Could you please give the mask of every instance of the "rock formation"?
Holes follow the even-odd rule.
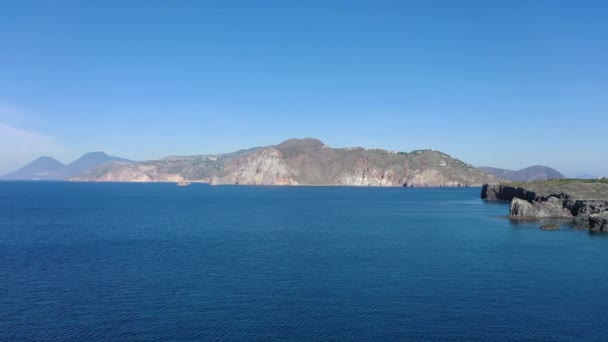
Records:
[[[482,187],[481,198],[488,200],[510,201],[510,218],[517,220],[533,220],[549,218],[570,219],[578,227],[585,228],[595,231],[608,231],[608,182],[602,181],[567,180],[532,182],[524,189],[520,183],[491,185],[486,184]]]
[[[560,228],[558,224],[552,223],[546,223],[548,224],[544,224],[539,227],[542,230],[559,230]]]
[[[603,214],[593,214],[589,216],[588,223],[589,229],[593,231],[608,231],[608,213],[606,212],[601,213]]]

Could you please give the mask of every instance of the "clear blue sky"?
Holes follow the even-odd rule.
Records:
[[[151,159],[173,154],[219,153],[252,146],[275,144],[292,137],[317,137],[332,147],[363,146],[405,151],[421,148],[438,149],[473,164],[517,169],[534,164],[547,164],[571,176],[583,172],[608,176],[608,138],[608,1],[154,1],[53,1],[0,1],[0,172],[5,172],[45,153],[66,162],[94,149],[132,159]]]

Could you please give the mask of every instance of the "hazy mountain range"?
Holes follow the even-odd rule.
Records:
[[[596,175],[594,175],[586,173],[576,174],[576,178],[581,179],[595,179],[600,178]]]
[[[110,156],[103,152],[92,152],[86,154],[70,163],[66,165],[51,157],[44,156],[37,159],[15,171],[0,177],[0,179],[9,180],[62,180],[71,177],[89,172],[96,168],[108,163],[114,162],[133,163],[133,161],[115,156]]]
[[[529,181],[564,177],[560,172],[545,166],[535,166],[517,171],[486,167],[478,168],[438,151],[420,150],[409,152],[399,152],[358,147],[346,148],[332,148],[315,139],[289,139],[281,144],[247,149],[225,154],[184,156],[172,156],[156,160],[137,162],[99,152],[88,153],[67,165],[49,157],[41,157],[18,170],[1,178],[9,180],[57,180],[125,182],[175,182],[186,181],[216,184],[267,185],[346,185],[359,186],[363,185],[380,186],[443,186],[447,187],[478,186],[484,183],[495,183],[502,180]]]
[[[561,179],[566,177],[556,170],[546,166],[536,165],[521,170],[513,171],[515,170],[502,169],[490,167],[480,167],[480,169],[499,178],[512,181],[521,181],[526,182],[553,179]]]

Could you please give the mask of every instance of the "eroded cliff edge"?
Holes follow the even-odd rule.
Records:
[[[608,231],[608,180],[578,180],[567,179],[563,180],[552,180],[527,183],[488,184],[482,185],[481,198],[486,200],[507,201],[511,203],[509,217],[515,220],[534,220],[551,218],[568,219],[572,220],[575,227],[604,232]]]

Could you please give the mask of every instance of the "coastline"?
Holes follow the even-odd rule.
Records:
[[[509,219],[523,221],[538,221],[550,219],[569,220],[575,228],[601,232],[608,232],[608,183],[599,181],[565,180],[550,180],[539,182],[533,182],[524,188],[521,183],[493,184],[483,184],[481,192],[481,198],[487,201],[497,201],[510,202],[509,213]],[[555,229],[544,225],[540,229]]]

